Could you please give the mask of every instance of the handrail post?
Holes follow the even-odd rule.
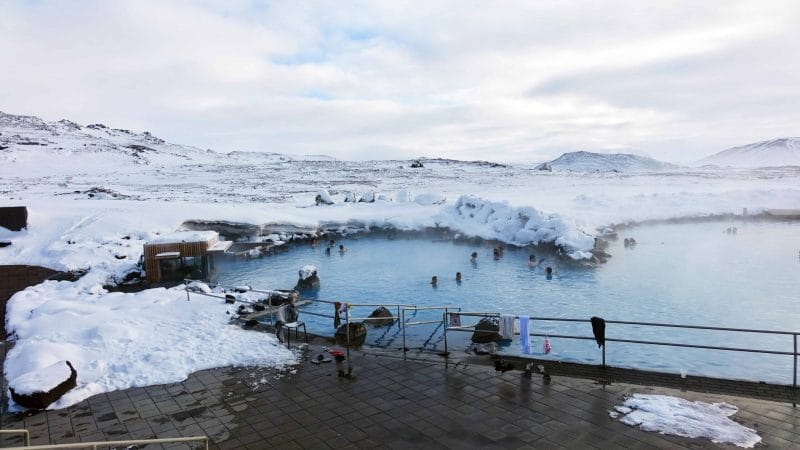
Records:
[[[404,359],[405,360],[406,358],[407,349],[406,344],[406,340],[405,319],[405,313],[406,309],[404,307],[401,312],[401,323],[403,339],[403,349],[402,347]]]
[[[188,283],[186,279],[184,279],[184,284],[186,293],[187,301],[190,301],[190,293],[188,287]]]
[[[797,387],[797,361],[798,357],[797,346],[797,332],[793,336],[793,346],[794,350],[793,361],[793,397],[792,395],[793,401],[793,407],[796,407]]]
[[[602,347],[602,367],[605,368],[606,366],[606,346],[607,342],[604,341]]]
[[[448,342],[447,338],[448,318],[448,310],[446,307],[443,316],[443,325],[444,347],[444,353],[446,368],[448,367],[449,359]]]
[[[348,368],[352,367],[351,366],[350,361],[350,326],[349,307],[345,305],[346,330],[346,351],[348,364]]]
[[[400,320],[400,305],[398,305],[396,306],[397,310],[398,326],[399,329],[401,327]]]

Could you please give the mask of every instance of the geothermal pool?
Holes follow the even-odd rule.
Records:
[[[378,236],[338,239],[348,250],[341,255],[336,248],[327,256],[324,245],[293,245],[289,251],[261,259],[230,262],[221,267],[217,280],[223,286],[246,284],[265,289],[290,288],[295,285],[299,268],[309,263],[317,266],[322,286],[313,298],[359,303],[401,303],[422,306],[458,306],[464,311],[483,311],[542,317],[587,319],[595,315],[610,320],[636,321],[800,332],[800,224],[793,222],[707,222],[639,226],[621,231],[607,251],[613,255],[606,264],[594,267],[571,263],[531,248],[506,248],[503,258],[493,259],[491,242],[478,245],[427,239]],[[792,384],[792,357],[610,342],[607,346],[607,364],[672,372]],[[792,337],[784,336],[629,326],[608,324],[606,337],[793,351]],[[542,338],[533,337],[534,357],[593,363],[600,363],[601,353],[594,342],[551,337],[552,352],[542,355]],[[408,328],[408,347],[443,351],[442,329],[431,325]],[[532,332],[592,336],[591,325],[534,321]],[[368,343],[400,349],[403,336],[396,327],[369,328]],[[312,333],[333,335],[332,319],[300,314]],[[451,352],[467,349],[470,333],[447,332]],[[317,303],[302,310],[333,314],[333,306]],[[431,320],[441,316],[441,311],[419,313],[413,320]],[[503,353],[519,354],[518,340],[502,348]],[[353,309],[353,317],[365,317],[375,308]],[[538,267],[530,268],[527,261],[531,252],[541,261]],[[638,245],[626,249],[622,239],[634,237]],[[556,271],[549,280],[542,269],[549,265]],[[434,274],[440,279],[436,288],[429,283]],[[469,261],[472,251],[479,253],[476,263]],[[462,272],[463,282],[455,282],[455,272]],[[727,227],[737,227],[737,234],[725,233]]]

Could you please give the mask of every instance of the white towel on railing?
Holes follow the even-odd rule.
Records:
[[[521,316],[519,319],[520,329],[520,340],[521,352],[524,354],[531,354],[530,331],[530,321],[529,317],[525,316]]]
[[[278,321],[284,323],[286,322],[286,313],[287,305],[283,305],[278,308],[276,314],[276,321]]]
[[[514,329],[515,315],[504,314],[500,316],[499,327],[499,333],[503,339],[513,339],[514,335]]]

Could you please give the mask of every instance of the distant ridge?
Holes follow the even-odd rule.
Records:
[[[670,171],[680,168],[676,165],[651,158],[630,154],[607,154],[582,151],[563,153],[556,159],[536,166],[537,170],[559,172],[563,171],[586,172],[618,172],[622,173],[637,172],[649,172]]]
[[[723,167],[747,168],[791,166],[800,166],[800,137],[789,137],[763,141],[731,148],[717,153],[697,161],[697,165],[713,165]]]

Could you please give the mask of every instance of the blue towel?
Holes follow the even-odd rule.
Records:
[[[529,317],[525,316],[519,316],[520,332],[520,340],[521,352],[524,354],[530,354],[531,352],[530,334],[529,321]]]

